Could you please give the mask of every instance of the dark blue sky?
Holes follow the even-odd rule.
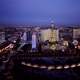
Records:
[[[50,23],[51,20],[54,20],[54,23],[59,24],[80,24],[80,0],[0,0],[0,23],[9,24],[45,24]]]

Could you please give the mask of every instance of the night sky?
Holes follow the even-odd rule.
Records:
[[[80,0],[0,0],[0,23],[7,24],[49,24],[53,19],[54,23],[59,24],[80,24]]]

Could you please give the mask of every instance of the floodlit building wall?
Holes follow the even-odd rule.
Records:
[[[50,29],[43,29],[45,30],[41,30],[41,40],[44,41],[48,40],[51,41],[58,41],[59,39],[59,31],[56,29],[53,30],[53,31]]]

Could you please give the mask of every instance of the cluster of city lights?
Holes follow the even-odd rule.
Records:
[[[80,67],[80,63],[76,64],[68,65],[61,66],[63,65],[55,66],[56,65],[51,66],[41,65],[39,66],[38,64],[34,64],[34,65],[30,63],[28,63],[22,62],[21,64],[26,66],[27,67],[37,68],[44,69],[53,70],[57,69],[55,70],[67,69],[71,68]]]
[[[10,44],[4,48],[0,49],[0,53],[4,51],[6,51],[11,49],[15,46],[12,44]]]

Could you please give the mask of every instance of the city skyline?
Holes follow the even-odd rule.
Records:
[[[4,1],[0,1],[0,24],[50,24],[51,20],[53,20],[55,24],[75,24],[73,25],[78,24],[80,24],[80,8],[79,10],[80,5],[78,4],[80,4],[80,0],[75,1],[77,0],[16,0],[18,1],[14,0],[6,0],[8,1],[2,0]]]

